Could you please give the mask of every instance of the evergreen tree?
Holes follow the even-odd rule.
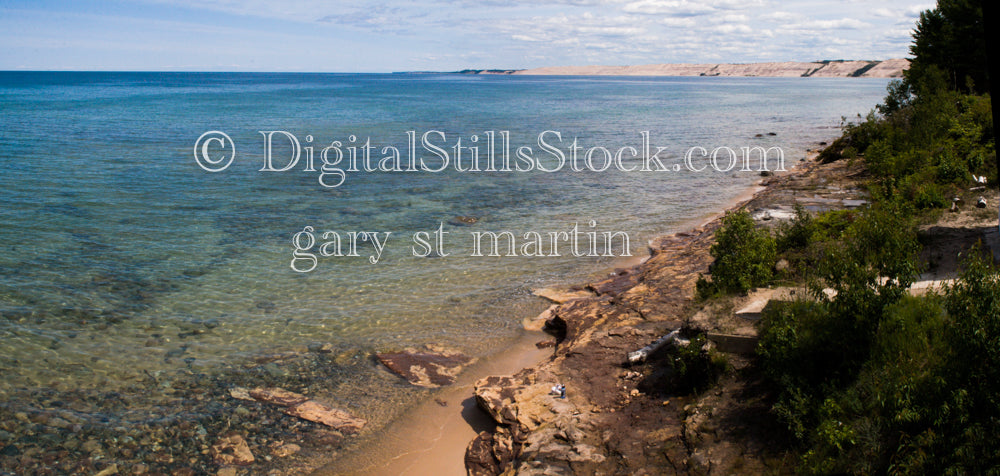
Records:
[[[982,6],[978,0],[938,0],[936,8],[922,12],[913,35],[914,40],[909,51],[914,57],[906,76],[909,83],[918,94],[933,81],[932,76],[943,73],[949,89],[977,93],[988,92],[990,83],[986,55],[986,47]]]

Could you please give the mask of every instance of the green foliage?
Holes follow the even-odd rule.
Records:
[[[924,183],[926,184],[914,185],[911,190],[912,196],[911,200],[916,208],[920,210],[946,207],[949,203],[945,197],[941,187],[934,183]]]
[[[867,210],[863,216],[851,223],[844,234],[845,246],[833,252],[820,266],[820,271],[826,285],[837,291],[837,298],[830,301],[837,306],[857,306],[843,311],[854,314],[856,318],[869,316],[900,297],[916,276],[917,270],[916,257],[919,247],[916,237],[916,226],[906,208],[891,202],[884,204],[877,204]],[[814,289],[817,296],[822,297],[822,293]]]
[[[865,156],[865,161],[868,168],[874,175],[882,177],[897,175],[899,171],[897,167],[897,163],[890,143],[884,139],[877,139],[866,149]]]
[[[909,105],[913,97],[911,86],[907,81],[901,80],[892,80],[887,87],[887,95],[882,104],[877,106],[878,112],[884,115],[890,115]]]
[[[814,221],[815,228],[814,237],[818,240],[840,240],[850,225],[859,217],[859,212],[851,210],[831,210],[819,214]]]
[[[913,466],[921,454],[902,451],[906,435],[925,432],[926,425],[921,423],[934,412],[926,397],[939,394],[941,383],[936,374],[943,364],[943,330],[945,326],[944,314],[938,298],[932,296],[925,298],[906,297],[888,308],[876,334],[869,359],[852,383],[830,393],[817,409],[817,422],[808,439],[809,448],[802,460],[802,472],[817,474],[877,474],[898,471],[905,465],[911,465],[904,473],[927,474],[927,467]]]
[[[806,248],[819,242],[827,242],[840,240],[847,229],[859,217],[859,212],[852,210],[831,210],[823,212],[814,217],[801,205],[795,204],[795,217],[789,222],[779,227],[776,242],[779,252]]]
[[[830,301],[801,301],[768,307],[763,315],[758,353],[764,374],[781,390],[773,411],[804,446],[799,472],[817,474],[1000,474],[1000,454],[996,451],[1000,425],[1000,273],[977,248],[968,252],[960,279],[941,296],[910,297],[905,295],[883,307],[874,326],[850,326],[836,304],[841,295]],[[856,362],[850,354],[863,354],[864,358]],[[843,350],[847,347],[864,348],[864,352]]]
[[[851,144],[837,153],[830,151],[832,160],[847,156],[849,148],[856,148],[861,153],[872,176],[872,186],[883,198],[913,205],[918,210],[948,207],[952,196],[971,184],[973,175],[996,176],[996,158],[990,96],[964,96],[947,90],[919,96],[889,116],[877,116],[870,114],[864,122],[846,124],[842,142]]]
[[[713,385],[728,367],[728,363],[724,356],[712,349],[708,350],[704,349],[707,340],[704,334],[699,334],[686,345],[679,345],[674,347],[671,353],[671,365],[674,371],[672,382],[673,391],[681,394],[698,393],[705,390]]]
[[[856,153],[864,153],[872,143],[883,135],[883,131],[884,125],[877,119],[879,118],[873,110],[862,121],[855,123],[848,123],[844,125],[845,132],[845,136],[850,137],[850,144],[852,148],[856,149]],[[851,158],[850,155],[845,154],[845,158]],[[861,119],[860,114],[857,118]]]
[[[809,245],[817,231],[812,217],[809,213],[802,205],[797,203],[795,206],[795,217],[788,223],[780,227],[776,242],[778,251],[784,251],[792,249],[802,249]]]
[[[825,162],[860,154],[869,168],[874,205],[859,215],[825,213],[814,217],[801,213],[779,233],[777,242],[781,251],[815,272],[809,287],[815,300],[768,306],[760,323],[759,365],[778,393],[773,411],[802,445],[799,472],[810,474],[1000,474],[1000,300],[1000,273],[978,248],[967,252],[960,279],[941,296],[910,297],[906,290],[917,275],[915,222],[930,215],[971,184],[971,175],[997,176],[990,95],[963,95],[988,90],[980,6],[972,0],[940,0],[936,9],[921,14],[911,51],[917,56],[903,81],[890,83],[884,104],[865,118],[844,126],[844,135],[820,155]],[[834,298],[824,292],[824,287],[835,291]]]
[[[795,217],[787,223],[779,226],[776,238],[776,243],[780,258],[787,260],[790,265],[789,270],[782,273],[782,278],[804,280],[809,279],[831,249],[838,248],[844,233],[853,221],[859,216],[860,212],[852,210],[832,210],[820,213],[814,217],[803,207],[797,204]]]
[[[927,81],[930,69],[935,68],[943,72],[949,89],[956,90],[963,89],[972,93],[989,91],[990,83],[986,60],[986,49],[982,8],[980,2],[975,0],[938,0],[936,8],[922,12],[913,35],[914,40],[910,50],[914,58],[905,76],[913,85]]]
[[[943,434],[950,437],[948,441],[949,459],[953,464],[979,474],[1000,474],[1000,454],[997,450],[997,441],[1000,434],[1000,273],[977,246],[967,253],[963,262],[964,269],[960,280],[946,291],[945,306],[951,321],[946,333],[951,348],[950,361],[942,374],[953,384],[947,387],[949,394],[945,403],[949,412],[939,416]]]
[[[728,213],[722,220],[722,225],[715,235],[716,242],[709,251],[715,259],[712,271],[712,282],[700,278],[697,285],[699,294],[705,296],[713,294],[717,291],[725,293],[745,293],[752,288],[766,284],[772,279],[774,266],[776,259],[776,243],[767,229],[757,229],[753,220],[747,211],[742,210]]]
[[[834,342],[839,336],[831,332],[831,318],[825,305],[811,301],[796,301],[777,305],[769,305],[763,313],[757,351],[764,373],[780,390],[779,400],[773,410],[796,438],[803,439],[808,431],[815,423],[814,401],[824,386],[828,375],[836,371],[840,361],[838,353],[844,342]]]

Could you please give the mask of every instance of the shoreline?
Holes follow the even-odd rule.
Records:
[[[433,474],[437,476],[466,475],[463,458],[467,444],[480,432],[494,424],[476,405],[472,390],[477,380],[486,375],[514,373],[524,368],[536,365],[551,355],[551,349],[540,349],[534,344],[550,336],[540,331],[523,330],[506,347],[483,357],[463,370],[453,384],[435,389],[391,423],[348,452],[344,457],[316,469],[311,474],[315,476],[336,475],[372,476],[418,474]]]
[[[552,338],[551,334],[524,328],[511,345],[485,356],[463,370],[454,384],[437,389],[404,411],[402,415],[357,446],[348,450],[344,457],[319,467],[310,474],[315,476],[342,475],[368,476],[375,475],[432,474],[436,476],[466,475],[465,454],[470,444],[481,432],[496,428],[496,424],[475,402],[474,389],[476,382],[493,375],[511,375],[537,368],[556,357],[556,350],[549,348],[538,348],[535,344]],[[676,231],[654,236],[648,241],[645,254],[616,260],[602,271],[594,272],[595,276],[614,276],[623,269],[636,270],[655,256],[657,243],[704,228],[731,211],[740,208],[766,190],[768,178],[785,177],[803,172],[802,165],[812,162],[818,152],[805,150],[805,162],[794,161],[787,171],[773,177],[762,178],[722,204],[718,210],[681,221],[673,227]],[[564,290],[574,283],[561,283],[557,287]],[[525,316],[523,322],[537,320],[532,316]]]
[[[558,332],[553,358],[512,375],[483,377],[476,385],[476,396],[481,408],[493,417],[498,429],[482,433],[470,443],[466,456],[468,474],[479,476],[525,471],[583,474],[608,473],[656,474],[670,468],[677,472],[709,473],[723,460],[732,468],[719,474],[771,472],[773,464],[783,464],[768,446],[767,408],[759,400],[744,402],[737,396],[751,385],[732,372],[705,394],[676,394],[666,389],[672,374],[653,361],[628,366],[626,356],[676,329],[698,333],[731,332],[732,321],[711,319],[692,298],[696,283],[714,261],[709,252],[722,217],[730,210],[774,207],[780,201],[785,206],[820,192],[839,195],[856,189],[845,171],[846,163],[820,164],[815,151],[807,150],[804,158],[784,173],[767,177],[731,200],[716,213],[691,221],[702,225],[653,239],[650,258],[641,264],[585,286],[594,295],[575,298],[551,308],[547,325]],[[725,421],[715,420],[709,437],[699,433],[706,417],[698,412],[708,399],[725,394]],[[556,383],[567,386],[567,400],[553,400],[547,390]],[[733,368],[746,368],[750,360],[738,354],[728,354]],[[729,440],[718,438],[731,432]]]

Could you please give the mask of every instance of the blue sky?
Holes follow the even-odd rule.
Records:
[[[829,59],[884,59],[907,56],[913,27],[920,11],[934,7],[929,1],[613,0],[434,0],[388,1],[248,0],[0,1],[0,70],[137,70],[381,72],[423,70],[443,71],[470,68],[525,68],[557,65],[806,61]]]

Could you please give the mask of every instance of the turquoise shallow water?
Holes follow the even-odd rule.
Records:
[[[561,232],[596,221],[595,230],[627,232],[632,253],[641,254],[647,240],[714,211],[759,179],[756,172],[605,172],[349,173],[341,187],[322,187],[302,163],[285,173],[261,172],[265,142],[258,131],[287,130],[303,142],[311,134],[316,151],[335,140],[347,144],[351,135],[405,151],[408,131],[440,131],[449,147],[460,137],[466,146],[486,131],[509,131],[513,148],[530,145],[538,156],[537,135],[547,130],[563,133],[563,150],[575,136],[582,146],[639,147],[641,131],[648,131],[653,145],[667,148],[661,156],[672,167],[690,147],[782,147],[789,163],[803,157],[805,149],[834,136],[842,117],[868,112],[884,94],[886,80],[797,78],[568,78],[415,74],[381,75],[170,73],[0,73],[0,339],[1,395],[32,388],[79,389],[121,387],[150,375],[179,370],[211,372],[252,355],[323,341],[364,350],[443,342],[473,354],[486,352],[516,333],[522,316],[541,305],[529,295],[531,288],[582,279],[610,266],[612,257],[471,257],[471,231]],[[392,231],[378,264],[366,261],[372,246],[362,245],[359,257],[321,258],[312,273],[291,270],[292,236],[307,225],[321,232]],[[200,134],[212,130],[226,131],[238,148],[233,164],[223,172],[207,173],[194,160],[193,147]],[[438,229],[444,223],[450,256],[418,257],[411,255],[413,233]],[[471,226],[448,224],[458,215],[477,218]]]

